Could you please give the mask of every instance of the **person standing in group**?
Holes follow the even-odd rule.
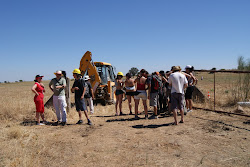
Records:
[[[157,119],[158,117],[157,108],[159,96],[159,92],[163,90],[159,90],[162,88],[162,81],[159,75],[159,72],[154,72],[151,77],[150,79],[148,91],[148,98],[150,101],[150,107],[151,105],[154,109],[153,114],[149,119]]]
[[[90,77],[87,75],[85,76],[84,77],[86,87],[85,96],[84,94],[85,102],[86,106],[90,105],[89,106],[90,112],[92,115],[94,112],[93,100],[94,98],[93,90],[90,82],[88,81],[90,81]],[[88,107],[87,106],[87,111],[88,111]]]
[[[46,122],[44,116],[44,103],[43,101],[45,89],[43,84],[42,82],[42,78],[45,76],[36,75],[35,80],[34,79],[35,83],[34,85],[33,85],[31,90],[35,93],[34,101],[36,106],[36,125],[45,125],[44,122],[45,124]],[[43,121],[43,123],[42,123],[40,123],[40,115]]]
[[[56,78],[54,78],[50,81],[49,86],[50,89],[54,92],[53,97],[53,105],[56,111],[57,119],[56,125],[58,125],[60,122],[63,126],[65,125],[67,121],[67,117],[66,108],[67,106],[65,94],[66,80],[63,76],[62,78],[62,71],[57,71],[54,73],[56,76]]]
[[[133,95],[136,95],[135,80],[131,78],[131,74],[129,73],[127,73],[126,76],[125,84],[126,94],[128,101],[128,102],[130,113],[128,114],[132,115],[132,110],[131,99],[133,98],[130,98],[135,96]]]
[[[193,103],[192,102],[192,96],[194,89],[194,85],[196,85],[198,80],[193,74],[194,67],[190,65],[187,65],[185,68],[185,72],[191,76],[191,77],[188,78],[187,76],[188,84],[188,86],[186,90],[185,97],[187,109],[187,112],[192,112]]]
[[[123,87],[124,82],[122,81],[123,75],[123,73],[122,72],[118,72],[117,74],[117,78],[115,80],[116,92],[115,90],[116,100],[115,108],[116,114],[115,114],[116,116],[123,115],[122,108],[122,101],[123,95],[124,93],[122,89]],[[119,106],[119,111],[120,111],[118,114],[118,104]]]
[[[87,113],[87,108],[85,102],[84,96],[86,91],[86,85],[84,79],[81,78],[81,71],[78,69],[74,69],[72,73],[73,73],[73,78],[74,76],[75,80],[71,89],[71,92],[74,93],[75,93],[75,101],[76,111],[78,112],[79,116],[79,121],[75,124],[83,124],[82,115],[81,111],[83,111],[88,121],[87,125],[92,125],[92,122],[91,122]]]
[[[148,78],[144,77],[146,72],[146,70],[142,69],[138,75],[139,76],[135,79],[137,90],[136,90],[138,94],[139,95],[134,96],[135,104],[135,119],[140,119],[140,117],[138,117],[138,108],[140,99],[142,99],[144,108],[145,115],[145,119],[148,119],[148,115],[147,100],[147,95],[146,88],[147,82],[146,84],[147,79]]]
[[[164,71],[162,71],[158,72],[160,73],[160,77],[162,81],[162,88],[160,88],[159,93],[159,108],[160,112],[164,112],[164,114],[167,110],[167,89],[168,83],[167,78]]]
[[[171,87],[171,106],[173,113],[175,124],[176,125],[178,124],[177,119],[177,111],[179,108],[181,115],[181,119],[180,123],[184,123],[184,89],[187,87],[188,83],[188,82],[185,75],[181,73],[181,69],[180,66],[174,66],[173,68],[173,72],[169,77],[169,84]]]

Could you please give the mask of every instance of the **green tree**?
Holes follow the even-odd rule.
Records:
[[[136,67],[132,67],[129,71],[129,74],[130,72],[132,76],[133,76],[137,75],[139,71]]]

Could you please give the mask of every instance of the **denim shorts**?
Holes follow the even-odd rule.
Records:
[[[76,107],[76,111],[86,111],[87,110],[85,102],[85,99],[76,98],[75,101]]]

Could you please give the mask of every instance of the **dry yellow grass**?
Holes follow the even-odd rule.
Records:
[[[22,82],[24,83],[0,84],[1,101],[0,106],[0,166],[70,166],[215,166],[250,166],[250,147],[249,149],[250,129],[249,124],[242,123],[250,120],[246,117],[224,115],[200,110],[196,110],[185,117],[185,123],[177,126],[171,125],[173,118],[162,116],[156,120],[133,120],[130,115],[115,117],[114,105],[106,106],[95,106],[95,113],[90,117],[94,124],[93,126],[86,125],[86,119],[83,125],[75,125],[78,119],[74,107],[68,115],[68,125],[64,127],[60,126],[36,126],[29,122],[35,121],[35,106],[33,100],[33,94],[30,89],[34,82]],[[45,109],[45,115],[48,121],[55,120],[56,116],[51,109]],[[45,96],[45,101],[53,94],[47,87],[48,81],[43,82],[47,88]],[[127,100],[123,104],[123,109],[125,113],[129,113],[128,109]],[[140,112],[143,108],[140,104]]]

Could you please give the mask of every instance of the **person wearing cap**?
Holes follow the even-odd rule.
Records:
[[[185,72],[189,75],[191,76],[189,77],[187,77],[188,82],[188,86],[186,90],[185,97],[187,109],[187,112],[192,112],[193,103],[192,102],[192,96],[194,89],[194,85],[196,85],[198,80],[193,74],[194,67],[190,65],[187,65],[185,68]]]
[[[122,108],[122,100],[124,92],[122,89],[123,89],[124,82],[122,81],[123,75],[123,73],[122,72],[118,72],[117,74],[117,78],[115,80],[116,92],[115,90],[116,100],[115,108],[116,114],[115,114],[116,116],[123,115]],[[119,104],[119,112],[120,110],[119,114],[117,110]]]
[[[53,97],[53,105],[56,111],[57,119],[56,125],[57,124],[61,123],[63,126],[65,125],[67,121],[67,117],[66,108],[67,106],[65,94],[66,80],[63,76],[62,78],[62,71],[56,71],[54,74],[57,76],[51,80],[49,84],[49,88],[54,92]]]
[[[81,73],[79,69],[74,69],[72,73],[73,73],[73,78],[74,76],[75,80],[71,89],[71,92],[74,93],[75,93],[75,101],[76,111],[78,112],[79,116],[79,121],[75,124],[81,124],[83,123],[81,111],[83,111],[88,121],[88,125],[92,125],[92,123],[89,118],[87,111],[87,109],[84,97],[85,95],[87,85],[86,84],[84,80],[84,79],[81,78]]]
[[[94,98],[93,90],[90,82],[90,78],[87,74],[85,77],[84,75],[84,79],[86,84],[86,89],[84,97],[85,98],[85,102],[86,106],[87,104],[89,105],[90,113],[93,114],[94,112],[93,100]],[[88,108],[87,106],[87,110],[88,112]]]
[[[175,124],[176,125],[178,124],[177,119],[177,110],[179,109],[181,114],[181,118],[180,123],[184,123],[184,89],[188,86],[188,82],[185,75],[181,73],[181,69],[180,66],[174,66],[172,69],[173,73],[169,76],[169,84],[171,87],[171,110],[172,108]]]
[[[34,79],[35,83],[34,85],[33,85],[31,90],[35,93],[34,101],[36,106],[36,125],[44,125],[45,122],[46,123],[44,116],[44,103],[43,101],[45,89],[43,84],[42,82],[42,78],[45,76],[36,75],[35,80]],[[40,123],[40,117],[42,118],[43,122],[43,123]]]

